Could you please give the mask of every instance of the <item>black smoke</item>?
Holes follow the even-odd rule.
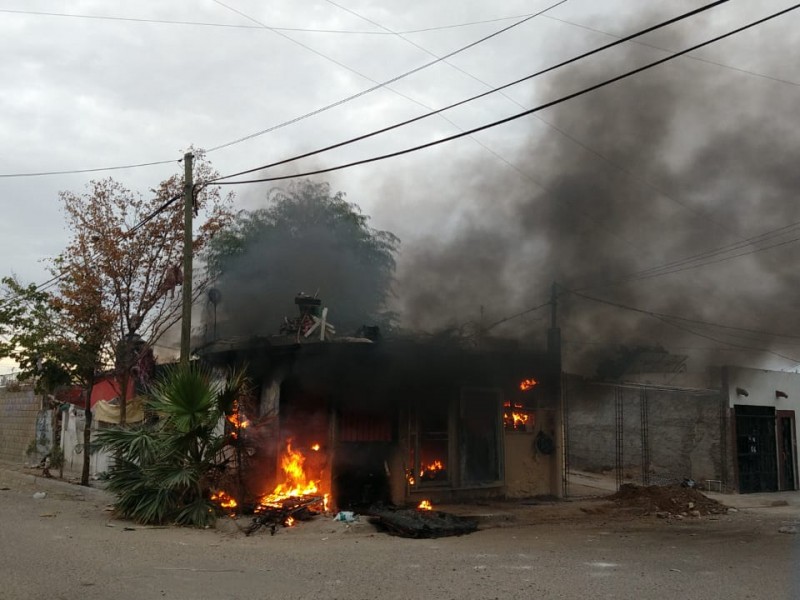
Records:
[[[800,185],[800,130],[793,124],[798,86],[690,58],[681,58],[561,105],[509,125],[527,133],[526,147],[508,158],[514,169],[482,151],[441,174],[440,189],[428,178],[430,194],[453,203],[457,227],[431,227],[404,250],[400,263],[398,292],[400,313],[408,327],[430,330],[471,320],[484,326],[547,301],[551,283],[618,303],[679,316],[768,331],[800,333],[800,322],[792,303],[797,285],[798,242],[733,258],[737,254],[800,237],[797,229],[734,252],[709,256],[709,265],[652,278],[630,277],[642,270],[732,244],[800,220],[800,206],[795,198]],[[695,323],[664,320],[564,293],[558,301],[568,368],[591,371],[597,360],[618,344],[662,345],[678,354],[685,352],[705,363],[764,364],[776,368],[792,367],[791,358],[800,354],[789,340]],[[537,80],[530,106],[568,94],[666,55],[652,47],[631,44]],[[546,309],[500,324],[493,332],[542,340],[548,323]],[[658,36],[659,45],[677,50],[712,35],[716,28],[683,28]],[[791,45],[789,40],[750,36],[741,40],[752,52],[779,58]],[[642,15],[623,29],[631,31],[660,19]],[[728,60],[735,63],[748,55],[732,53]],[[762,349],[789,356],[785,360]]]

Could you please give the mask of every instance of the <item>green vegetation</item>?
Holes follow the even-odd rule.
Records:
[[[232,373],[222,381],[208,369],[194,365],[189,368],[172,368],[153,385],[146,407],[150,414],[158,416],[139,426],[102,430],[97,437],[98,444],[115,455],[114,465],[108,471],[107,488],[116,495],[115,508],[120,516],[145,524],[173,523],[203,527],[213,524],[217,515],[215,506],[210,500],[211,486],[224,466],[220,453],[227,440],[218,427],[221,419],[234,410],[234,403],[247,394],[248,382],[242,373]]]

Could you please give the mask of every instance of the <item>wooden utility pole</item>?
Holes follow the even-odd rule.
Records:
[[[183,265],[181,338],[180,363],[182,367],[188,366],[190,354],[192,297],[192,265],[193,243],[193,232],[192,221],[194,206],[193,161],[193,154],[189,152],[184,155],[185,178],[184,195],[184,242]]]
[[[558,498],[566,495],[568,482],[567,475],[567,456],[564,408],[562,390],[562,364],[561,331],[558,325],[558,285],[554,282],[551,289],[551,326],[548,332],[548,349],[551,381],[550,385],[552,397],[554,434],[554,441],[556,449],[554,467],[551,472],[551,493]]]

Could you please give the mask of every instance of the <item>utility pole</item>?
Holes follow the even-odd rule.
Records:
[[[189,366],[192,300],[192,266],[193,232],[192,221],[194,206],[193,161],[193,154],[189,152],[184,155],[185,178],[184,193],[184,241],[183,264],[182,305],[180,361],[181,367]]]
[[[551,493],[557,497],[562,497],[567,494],[568,480],[567,432],[565,430],[565,420],[564,401],[562,391],[562,364],[561,331],[558,325],[558,313],[557,309],[558,297],[558,285],[554,282],[551,289],[551,326],[548,332],[548,349],[550,369],[549,375],[552,379],[550,383],[553,410],[554,440],[556,448],[556,467],[551,472]]]

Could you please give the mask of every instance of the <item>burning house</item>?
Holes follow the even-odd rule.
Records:
[[[458,344],[402,339],[378,339],[374,330],[364,337],[332,337],[333,330],[318,300],[298,297],[300,316],[285,321],[278,336],[213,341],[198,352],[205,361],[217,367],[245,366],[256,388],[253,402],[236,417],[246,439],[242,475],[246,497],[278,497],[287,493],[324,495],[333,508],[348,509],[383,504],[410,505],[488,498],[560,495],[562,470],[558,451],[561,408],[558,403],[560,367],[557,355],[514,347],[467,349]]]

